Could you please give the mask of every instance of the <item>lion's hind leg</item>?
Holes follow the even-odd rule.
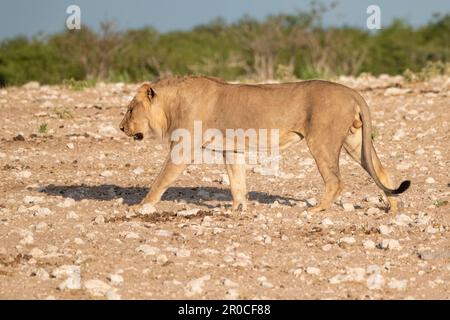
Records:
[[[309,149],[316,162],[317,166],[325,184],[325,192],[319,204],[311,209],[312,212],[316,212],[328,209],[339,195],[343,189],[343,184],[341,180],[339,169],[339,155],[342,144],[337,145],[324,143],[317,140],[307,139]]]

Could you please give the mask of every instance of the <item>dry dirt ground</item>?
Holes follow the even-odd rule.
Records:
[[[282,171],[278,176],[260,175],[257,169],[248,169],[249,209],[244,215],[229,212],[231,198],[223,166],[192,165],[166,193],[155,214],[134,214],[128,208],[142,199],[162,164],[168,148],[152,140],[134,141],[116,130],[127,105],[138,85],[102,84],[81,91],[55,86],[29,85],[0,89],[0,298],[7,299],[237,299],[450,299],[450,188],[449,165],[450,113],[450,78],[441,78],[425,83],[407,84],[399,77],[338,79],[360,91],[370,104],[374,126],[375,146],[384,164],[396,173],[397,180],[412,179],[412,188],[401,197],[404,206],[397,214],[385,213],[379,190],[365,172],[344,153],[341,157],[341,172],[347,188],[329,211],[309,214],[307,208],[318,200],[323,189],[323,182],[304,142],[283,153],[281,165]]]

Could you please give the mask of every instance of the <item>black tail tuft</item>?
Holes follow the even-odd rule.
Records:
[[[411,183],[411,181],[410,180],[406,180],[404,181],[403,181],[399,187],[400,188],[398,188],[391,193],[393,194],[400,194],[404,192],[410,187]]]

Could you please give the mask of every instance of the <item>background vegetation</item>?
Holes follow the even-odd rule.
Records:
[[[397,20],[375,33],[352,27],[323,27],[321,16],[327,8],[315,5],[311,10],[289,15],[282,14],[270,16],[262,22],[245,15],[236,23],[227,24],[220,18],[187,31],[159,33],[151,27],[121,32],[115,31],[114,22],[101,23],[100,32],[95,33],[84,25],[80,31],[68,31],[44,37],[36,36],[32,38],[18,37],[0,42],[0,86],[19,85],[32,80],[50,84],[61,83],[69,84],[79,81],[90,83],[100,80],[105,81],[138,82],[172,74],[200,74],[216,76],[230,80],[248,78],[256,80],[302,78],[325,78],[343,74],[348,75],[357,75],[363,72],[374,74],[402,74],[406,71],[411,78],[431,62],[436,62],[445,69],[450,61],[450,15],[436,15],[424,26],[414,28],[402,21]]]

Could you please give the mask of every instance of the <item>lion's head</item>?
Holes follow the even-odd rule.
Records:
[[[141,140],[148,135],[161,137],[163,128],[160,122],[163,117],[161,115],[162,110],[157,104],[156,99],[157,101],[156,93],[150,84],[144,84],[139,88],[137,93],[131,102],[129,103],[127,111],[123,119],[120,124],[120,129],[128,136],[132,137],[136,140]]]

